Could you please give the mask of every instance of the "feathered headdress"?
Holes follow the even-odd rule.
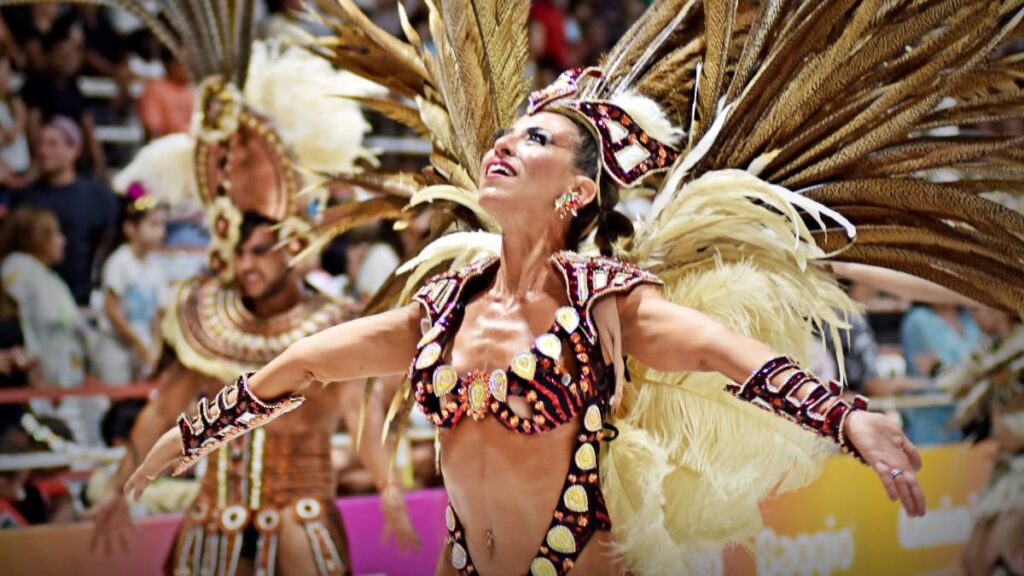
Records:
[[[939,379],[939,386],[953,393],[958,399],[957,411],[954,419],[955,423],[980,440],[986,438],[990,433],[991,420],[994,410],[1007,409],[1014,413],[1006,422],[1015,424],[1013,432],[1024,440],[1024,326],[1018,323],[1007,336],[987,347],[977,351],[965,363],[942,374]]]
[[[618,254],[660,274],[669,299],[702,311],[785,352],[800,355],[815,323],[841,326],[851,304],[828,275],[810,263],[829,257],[901,270],[940,283],[977,300],[1019,313],[1024,312],[1024,216],[989,200],[988,191],[1020,195],[1024,185],[1024,134],[988,135],[982,129],[986,122],[1022,118],[1021,0],[765,0],[664,0],[654,3],[595,67],[570,72],[530,99],[530,111],[549,110],[572,115],[600,141],[603,169],[620,187],[642,184],[653,191],[653,209]],[[727,396],[721,375],[660,374],[633,361],[618,426],[621,434],[606,450],[602,481],[620,548],[630,569],[643,574],[678,573],[693,550],[714,551],[722,542],[755,534],[760,525],[759,498],[808,483],[819,471],[821,448],[803,433]],[[419,187],[412,204],[430,202],[446,208],[439,229],[498,229],[477,202],[478,169],[495,129],[512,124],[526,95],[528,0],[428,0],[430,42],[422,40],[398,5],[404,39],[395,38],[372,23],[351,0],[317,1],[335,35],[313,48],[335,64],[391,88],[390,97],[362,99],[365,106],[403,123],[433,143],[429,167],[420,173],[376,176],[375,181],[401,188]],[[492,239],[466,235],[445,239],[385,287],[380,303],[400,297],[403,280],[422,278],[425,270],[468,259],[475,250],[494,250]],[[398,398],[392,412],[400,413],[407,395]]]
[[[983,123],[1020,117],[1020,1],[956,1],[883,3],[871,1],[768,1],[753,5],[735,0],[667,0],[653,4],[597,67],[571,72],[531,98],[530,109],[568,111],[599,137],[605,171],[621,186],[640,182],[657,189],[651,223],[688,183],[715,169],[738,169],[785,189],[788,199],[825,225],[811,233],[823,251],[840,259],[902,270],[939,283],[993,306],[1024,313],[1024,216],[987,200],[981,192],[1020,192],[1023,134],[988,136],[978,129]],[[428,2],[431,44],[424,43],[398,6],[405,39],[396,39],[373,24],[351,0],[318,0],[337,36],[320,42],[318,51],[337,65],[392,88],[392,97],[362,99],[363,104],[405,124],[434,143],[430,166],[423,173],[394,175],[395,185],[420,185],[413,203],[444,202],[468,228],[498,229],[476,202],[479,163],[495,129],[512,124],[526,95],[527,0]],[[939,170],[952,171],[956,178],[936,181]]]

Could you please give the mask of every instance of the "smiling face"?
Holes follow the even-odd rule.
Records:
[[[570,190],[577,190],[581,193],[583,205],[592,200],[596,191],[596,186],[592,178],[581,173],[574,163],[581,136],[580,129],[568,118],[559,114],[544,112],[520,118],[509,128],[498,133],[493,147],[484,156],[481,170],[480,205],[507,230],[507,225],[520,225],[525,222],[533,229],[542,226],[567,226],[554,211],[555,199]]]

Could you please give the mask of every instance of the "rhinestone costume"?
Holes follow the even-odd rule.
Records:
[[[596,530],[610,530],[611,524],[601,491],[598,464],[599,444],[605,437],[604,421],[615,386],[614,370],[604,363],[597,332],[590,313],[592,306],[603,297],[628,291],[641,283],[661,284],[653,274],[630,264],[611,259],[585,257],[566,251],[552,256],[552,264],[562,273],[566,286],[569,304],[558,309],[551,329],[536,338],[531,349],[518,354],[507,369],[459,374],[444,359],[463,315],[472,289],[485,274],[495,271],[497,260],[491,259],[431,279],[413,297],[424,307],[430,327],[418,345],[418,352],[410,369],[415,399],[436,428],[451,428],[467,417],[477,420],[493,417],[515,434],[539,435],[579,419],[577,443],[562,492],[549,527],[530,566],[530,575],[542,576],[567,574]],[[468,549],[464,531],[453,507],[446,509],[452,564],[459,574],[477,574]],[[523,396],[534,410],[531,416],[518,415],[507,403],[510,396]],[[563,354],[573,356],[576,368],[570,371],[562,365]]]

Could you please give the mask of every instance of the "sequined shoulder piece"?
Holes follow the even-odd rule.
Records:
[[[273,317],[263,318],[255,316],[243,305],[241,294],[234,289],[222,287],[216,279],[211,277],[198,277],[182,282],[177,288],[175,297],[169,301],[162,325],[163,335],[182,363],[190,369],[219,380],[230,381],[240,373],[258,369],[280,354],[295,341],[350,319],[354,314],[351,306],[319,294],[305,298],[293,308]]]
[[[552,262],[563,274],[569,299],[573,306],[582,312],[586,334],[593,341],[596,337],[596,330],[590,313],[592,305],[602,298],[611,294],[627,292],[639,284],[650,284],[663,285],[662,281],[652,273],[636,265],[615,259],[603,257],[585,256],[569,251],[562,251],[552,256]]]
[[[480,260],[468,266],[436,275],[425,282],[413,296],[412,300],[421,304],[427,313],[431,324],[436,323],[438,319],[446,315],[449,311],[458,301],[463,288],[468,281],[477,276],[495,262],[496,258],[490,258]]]

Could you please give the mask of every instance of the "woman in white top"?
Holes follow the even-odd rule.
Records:
[[[24,207],[15,210],[4,223],[3,235],[0,239],[0,271],[3,287],[18,304],[21,324],[27,354],[38,365],[44,385],[66,389],[82,387],[86,373],[86,338],[88,329],[68,286],[52,268],[64,258],[65,239],[54,214],[44,209]],[[57,416],[66,422],[71,429],[77,442],[93,446],[100,442],[99,421],[108,404],[105,397],[76,396],[62,399],[58,407],[45,400],[35,400],[29,403],[36,414]]]
[[[18,302],[27,353],[39,361],[44,382],[62,388],[75,388],[83,383],[85,372],[84,321],[67,285],[51,267],[61,262],[64,256],[65,239],[53,214],[46,210],[35,208],[19,208],[12,213],[5,223],[4,238],[0,247],[3,257],[1,268],[4,289]]]

